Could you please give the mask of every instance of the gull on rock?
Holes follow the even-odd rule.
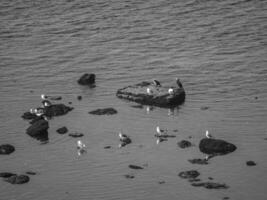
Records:
[[[173,88],[169,88],[168,92],[171,96],[172,94],[173,96],[174,92]]]
[[[211,134],[210,134],[208,130],[206,130],[206,137],[209,138],[213,138]]]
[[[147,88],[146,92],[147,90],[147,94],[152,95],[152,92],[150,88]]]

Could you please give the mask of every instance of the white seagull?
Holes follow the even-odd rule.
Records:
[[[152,93],[151,89],[149,88],[147,88],[146,92],[147,90],[147,94],[151,95]]]
[[[174,92],[173,88],[169,88],[168,92],[171,96],[172,94],[173,96]]]
[[[213,138],[209,132],[210,131],[206,130],[206,137],[209,138]]]
[[[156,130],[159,136],[161,136],[166,133],[166,130],[160,129],[159,125],[158,127],[157,125]]]

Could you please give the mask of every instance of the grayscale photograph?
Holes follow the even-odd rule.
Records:
[[[267,200],[267,11],[267,0],[0,0],[0,188],[0,200],[183,200]]]

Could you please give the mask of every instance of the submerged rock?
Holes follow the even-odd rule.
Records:
[[[253,161],[247,161],[246,164],[248,166],[255,166],[257,164]]]
[[[0,154],[5,154],[5,155],[13,153],[15,151],[15,147],[9,144],[3,144],[1,145],[0,146]]]
[[[181,148],[187,148],[192,146],[192,143],[189,141],[185,140],[182,140],[176,144]]]
[[[130,163],[129,168],[138,170],[141,169],[145,169],[143,167],[135,165],[131,165]]]
[[[4,178],[8,178],[16,174],[12,173],[6,172],[1,172],[0,175],[0,177]]]
[[[24,119],[29,120],[37,118],[38,117],[34,114],[30,112],[25,112],[21,117]]]
[[[178,176],[182,177],[180,178],[189,179],[194,179],[200,175],[200,173],[198,171],[194,170],[190,170],[188,171],[184,171],[179,173]]]
[[[185,92],[183,88],[173,88],[173,92],[171,94],[168,92],[169,88],[168,87],[156,86],[153,84],[149,82],[141,82],[141,83],[125,87],[117,91],[116,96],[119,98],[125,99],[139,103],[145,105],[152,105],[162,107],[167,107],[167,108],[176,106],[183,103],[185,99]],[[149,88],[151,92],[149,94],[147,91],[148,87]]]
[[[130,174],[127,174],[123,176],[128,179],[132,179],[136,177],[135,176]]]
[[[10,183],[13,184],[23,184],[29,182],[30,179],[29,176],[25,175],[15,175],[17,174],[14,175],[9,177],[5,179],[5,181]]]
[[[26,133],[32,137],[38,140],[43,141],[47,141],[48,139],[48,130],[49,126],[48,121],[44,120],[45,119],[41,119],[35,122],[28,128],[27,127]]]
[[[197,164],[206,165],[208,164],[208,161],[206,159],[202,159],[198,158],[199,159],[189,159],[188,161],[193,164]]]
[[[101,109],[97,109],[89,112],[89,114],[100,115],[110,115],[117,114],[117,110],[116,110],[113,108],[105,108]]]
[[[205,138],[201,140],[199,146],[200,151],[206,154],[221,155],[227,154],[232,152],[236,150],[236,146],[233,144],[220,139]]]
[[[197,187],[203,187],[209,189],[226,189],[230,187],[225,184],[216,183],[212,182],[203,182],[201,183],[193,183],[190,185]]]
[[[79,137],[83,137],[85,135],[82,133],[70,133],[69,136],[75,138]]]
[[[84,85],[91,85],[95,84],[95,74],[90,74],[87,73],[83,74],[77,82],[79,83],[77,84]]]
[[[65,127],[62,127],[56,130],[56,132],[58,132],[60,134],[64,134],[68,132],[68,131],[67,127],[63,126]]]

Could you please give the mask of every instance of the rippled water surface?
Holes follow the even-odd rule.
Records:
[[[27,171],[37,172],[26,185],[12,185],[0,180],[0,199],[141,199],[181,199],[185,200],[198,199],[221,199],[225,198],[248,200],[252,199],[263,200],[267,198],[266,186],[267,150],[267,2],[263,0],[190,0],[146,0],[125,1],[119,0],[60,0],[56,1],[2,0],[0,4],[0,85],[0,132],[1,144],[8,143],[14,145],[17,150],[9,156],[0,155],[0,172],[6,171],[23,174]],[[175,85],[176,76],[181,79],[187,94],[185,104],[172,111],[157,107],[147,113],[146,107],[134,108],[133,103],[117,99],[115,93],[119,88],[145,80],[157,79],[165,85]],[[39,106],[41,93],[62,96],[65,104],[71,101],[74,108],[69,114],[49,120],[49,142],[45,145],[28,136],[25,131],[29,124],[21,118],[22,113],[33,107]],[[212,158],[209,165],[192,165],[188,159],[205,157],[198,149],[198,144],[207,129],[213,136],[232,142],[238,147],[233,154]],[[180,171],[195,169],[201,173],[200,179],[207,182],[211,176],[214,182],[226,183],[230,189],[210,190],[191,186],[189,182],[177,176]],[[66,125],[70,132],[81,132],[86,135],[80,139],[87,145],[87,153],[78,156],[76,146],[77,139],[56,133],[56,129]],[[157,145],[154,136],[157,124],[178,136]],[[77,79],[84,73],[96,73],[96,88],[90,88],[77,85]],[[91,109],[113,107],[118,110],[118,114],[110,116],[96,116],[87,114]],[[133,143],[123,148],[118,148],[118,132],[121,130],[132,138]],[[196,146],[186,149],[180,149],[176,142],[183,139],[190,140]],[[144,166],[144,170],[136,171],[128,168],[129,163]],[[253,160],[258,164],[253,167],[246,166],[247,160]],[[134,175],[134,179],[125,179],[126,174]],[[84,98],[80,101],[76,100],[78,95]]]

